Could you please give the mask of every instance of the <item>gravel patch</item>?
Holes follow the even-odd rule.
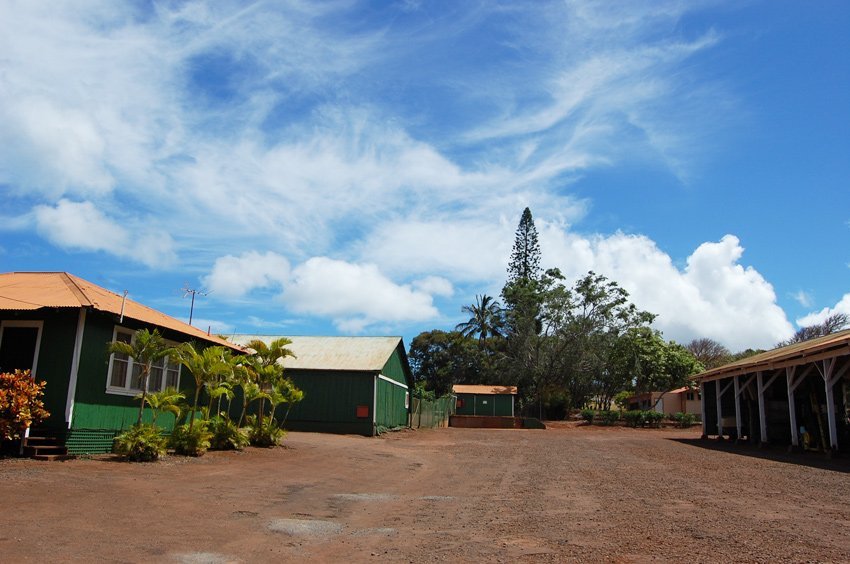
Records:
[[[292,519],[275,519],[267,526],[270,530],[294,536],[330,536],[342,533],[343,526],[338,523],[332,521],[314,520]]]
[[[367,502],[378,501],[390,501],[398,498],[398,496],[380,493],[346,493],[342,494],[335,494],[333,497],[337,499],[348,501],[363,501]]]
[[[183,564],[233,564],[239,561],[237,559],[217,553],[201,552],[193,552],[174,555],[175,560]]]
[[[397,529],[385,527],[386,528],[371,528],[359,530],[352,533],[351,536],[355,537],[370,536],[378,536],[389,537],[396,536],[398,533]]]

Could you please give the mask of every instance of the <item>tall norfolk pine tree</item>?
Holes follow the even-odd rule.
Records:
[[[541,274],[540,262],[541,254],[537,232],[530,209],[526,207],[523,212],[517,230],[508,270],[508,283],[537,280]]]

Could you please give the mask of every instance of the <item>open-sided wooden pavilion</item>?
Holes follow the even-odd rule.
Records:
[[[704,436],[743,438],[762,443],[788,444],[792,447],[809,446],[803,443],[822,444],[832,451],[850,451],[850,339],[850,329],[826,336],[772,350],[697,375],[701,390]]]

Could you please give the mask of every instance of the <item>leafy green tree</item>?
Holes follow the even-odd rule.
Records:
[[[450,393],[454,384],[468,384],[489,383],[502,383],[498,380],[494,380],[495,374],[485,373],[488,363],[484,353],[473,338],[465,337],[458,331],[446,332],[438,329],[421,333],[410,343],[409,358],[414,378],[417,382],[424,382],[427,389],[433,390],[438,397]]]
[[[141,390],[140,405],[137,421],[137,425],[141,425],[145,405],[147,401],[147,391],[151,369],[154,363],[171,354],[174,350],[167,346],[164,339],[156,328],[152,332],[147,329],[136,331],[130,343],[119,341],[109,343],[107,349],[110,354],[119,354],[134,358],[134,365],[140,366],[138,386]]]

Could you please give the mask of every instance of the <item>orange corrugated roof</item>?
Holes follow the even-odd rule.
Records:
[[[99,286],[66,272],[13,272],[0,274],[0,310],[34,310],[47,307],[60,308],[71,308],[90,307],[96,310],[121,315],[123,296],[109,291]],[[241,351],[241,347],[189,325],[163,313],[143,305],[128,298],[124,303],[124,316],[136,320],[156,326],[176,331],[186,335]]]
[[[454,385],[452,389],[454,393],[476,394],[511,395],[517,395],[517,387],[515,386],[474,385]]]

